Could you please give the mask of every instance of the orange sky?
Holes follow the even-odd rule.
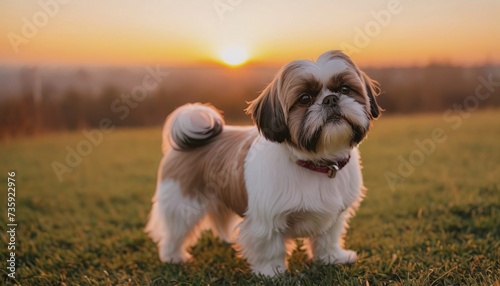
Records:
[[[313,59],[326,50],[335,49],[344,49],[362,66],[393,66],[424,65],[430,62],[446,62],[469,65],[492,62],[500,65],[500,1],[486,0],[443,0],[439,1],[413,0],[338,1],[326,0],[265,1],[261,0],[154,0],[136,1],[114,0],[101,1],[93,0],[5,0],[0,2],[0,64],[115,64],[120,65],[143,64],[191,65],[196,63],[219,61],[219,52],[228,46],[240,46],[248,51],[251,61],[267,64],[282,64],[293,59],[304,58]]]

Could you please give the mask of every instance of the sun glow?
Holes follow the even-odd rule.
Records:
[[[247,61],[249,56],[248,55],[247,51],[243,48],[238,46],[231,46],[221,50],[220,55],[221,60],[226,64],[230,66],[237,66],[241,65]]]

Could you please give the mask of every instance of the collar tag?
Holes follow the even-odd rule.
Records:
[[[339,167],[335,164],[328,166],[327,176],[330,178],[335,178],[335,177],[337,173],[338,170],[339,172]]]

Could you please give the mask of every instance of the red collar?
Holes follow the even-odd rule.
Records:
[[[326,175],[330,178],[334,178],[335,177],[337,172],[341,170],[349,161],[350,159],[350,155],[346,158],[335,161],[330,161],[325,164],[318,165],[310,161],[298,160],[295,162],[300,166],[316,172],[328,174]]]

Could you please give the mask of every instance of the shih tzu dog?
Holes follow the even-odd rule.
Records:
[[[364,190],[357,146],[365,138],[373,120],[380,115],[381,110],[375,99],[380,90],[377,83],[372,80],[354,64],[348,56],[339,51],[330,51],[321,55],[316,61],[300,60],[289,63],[280,70],[274,79],[256,99],[252,101],[247,109],[257,126],[226,126],[219,111],[210,105],[190,104],[179,107],[168,117],[163,130],[163,156],[158,173],[158,182],[146,231],[158,245],[160,258],[162,262],[179,263],[190,259],[188,249],[204,226],[208,226],[225,241],[234,242],[255,273],[272,276],[287,270],[286,259],[295,246],[295,238],[303,238],[307,253],[312,258],[328,264],[343,264],[356,262],[357,256],[355,251],[343,249],[343,238],[349,219],[363,198]]]

